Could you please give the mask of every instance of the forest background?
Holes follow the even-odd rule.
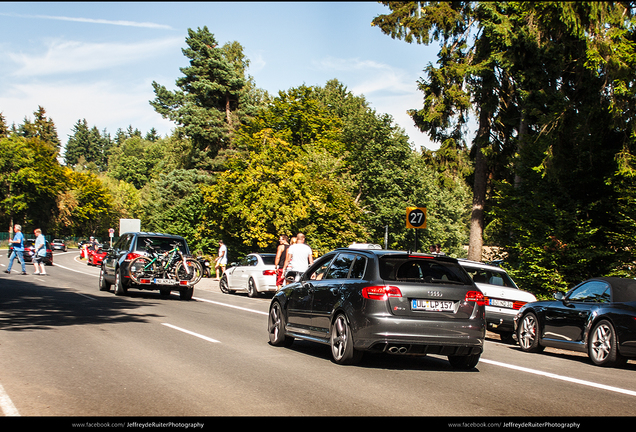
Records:
[[[440,243],[447,254],[481,260],[484,244],[498,247],[518,285],[542,297],[596,275],[634,277],[632,244],[636,234],[635,211],[634,108],[636,85],[635,2],[383,2],[388,12],[369,20],[388,36],[410,43],[439,44],[437,63],[425,65],[419,84],[424,103],[408,112],[419,129],[441,145],[437,151],[411,148],[408,138],[390,116],[373,111],[363,95],[355,95],[334,78],[323,86],[300,86],[269,95],[247,73],[249,63],[238,40],[220,44],[207,28],[189,29],[183,54],[190,60],[172,91],[155,81],[153,108],[176,125],[171,134],[161,138],[154,129],[142,133],[131,125],[113,134],[78,119],[64,149],[43,106],[18,125],[8,125],[0,114],[0,225],[7,227],[17,223],[60,237],[94,235],[103,239],[120,218],[140,218],[144,230],[184,235],[193,248],[212,253],[222,238],[234,259],[252,251],[273,251],[279,235],[304,232],[319,255],[355,241],[384,244],[387,229],[389,248],[414,249],[416,230],[406,228],[406,206],[427,207],[427,229],[418,230],[418,248],[427,252],[429,244]],[[470,117],[478,122],[477,134],[468,141],[466,130]]]

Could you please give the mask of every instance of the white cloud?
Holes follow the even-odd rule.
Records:
[[[172,26],[148,22],[140,22],[121,20],[111,20],[87,18],[43,15],[28,15],[8,13],[0,13],[0,15],[4,16],[33,19],[42,19],[89,23],[100,24],[146,28],[165,29],[172,29]]]
[[[19,66],[11,75],[23,77],[47,75],[65,73],[76,73],[116,67],[150,58],[175,49],[181,45],[182,37],[162,39],[143,41],[135,43],[90,43],[75,41],[69,41],[56,39],[49,42],[45,53],[36,55],[11,52],[5,52],[4,57],[9,59]]]
[[[64,144],[78,120],[86,119],[89,127],[97,126],[100,131],[106,128],[112,137],[119,128],[125,129],[130,125],[138,129],[144,134],[154,127],[160,135],[167,135],[175,124],[161,118],[148,103],[154,96],[150,82],[146,81],[124,85],[110,81],[101,81],[86,83],[60,81],[55,83],[38,83],[20,84],[13,86],[10,94],[0,96],[0,107],[7,107],[3,113],[9,125],[13,123],[21,124],[25,117],[33,119],[32,113],[37,110],[37,105],[44,106],[49,118],[53,119],[60,139]],[[38,101],[35,107],[32,101]]]

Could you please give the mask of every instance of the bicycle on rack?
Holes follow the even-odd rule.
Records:
[[[194,258],[185,256],[179,248],[179,243],[172,244],[172,249],[163,253],[159,253],[156,248],[152,246],[152,240],[145,240],[148,255],[136,257],[129,263],[129,271],[130,279],[135,283],[140,285],[149,284],[164,285],[168,286],[175,285],[190,287],[199,282],[203,274],[203,270],[199,262]],[[165,290],[169,293],[169,287]]]

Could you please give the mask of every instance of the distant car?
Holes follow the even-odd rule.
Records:
[[[536,301],[536,297],[531,293],[520,290],[512,279],[503,268],[478,262],[463,259],[459,259],[459,264],[466,270],[485,297],[486,319],[489,331],[499,334],[502,341],[508,343],[514,343],[514,318],[521,307],[527,303]]]
[[[24,250],[23,255],[25,262],[32,262],[35,251],[35,239],[25,239],[24,242]],[[47,253],[43,261],[45,265],[53,265],[53,254],[50,242],[47,239],[46,244],[46,249]],[[9,255],[13,252],[13,247],[11,244],[9,247]]]
[[[60,250],[64,252],[68,251],[67,250],[67,247],[63,239],[54,239],[51,243],[52,250]]]
[[[268,322],[269,342],[275,346],[289,346],[297,338],[329,345],[334,363],[353,364],[360,360],[364,351],[400,355],[420,355],[435,354],[447,356],[452,366],[459,369],[470,369],[476,366],[483,351],[486,326],[485,322],[484,297],[455,258],[388,250],[343,248],[327,253],[315,261],[298,281],[285,286],[271,300]]]
[[[128,232],[122,234],[112,248],[107,249],[107,253],[102,262],[99,280],[99,290],[109,290],[112,284],[116,295],[124,295],[130,287],[145,290],[158,290],[164,295],[169,295],[172,290],[179,290],[181,300],[191,300],[194,288],[191,284],[183,286],[174,284],[170,285],[161,283],[135,284],[130,280],[129,263],[136,257],[147,255],[146,241],[150,242],[155,250],[160,253],[170,251],[176,243],[181,251],[186,255],[190,254],[189,247],[185,239],[181,236],[168,234],[145,232]]]
[[[251,253],[238,263],[233,263],[226,270],[222,277],[219,285],[222,292],[227,293],[232,293],[236,291],[246,291],[250,297],[255,297],[264,292],[275,292],[277,288],[276,283],[276,276],[274,262],[275,258],[275,254],[263,253]]]
[[[515,326],[521,350],[527,352],[541,352],[546,346],[573,351],[586,352],[594,364],[609,367],[622,365],[630,358],[636,358],[636,280],[612,277],[600,277],[587,280],[577,285],[565,294],[557,292],[554,300],[532,302],[522,307],[515,318]]]
[[[89,250],[85,253],[87,253],[87,265],[94,266],[100,266],[104,258],[108,253],[102,249],[102,245],[99,245],[96,250]]]

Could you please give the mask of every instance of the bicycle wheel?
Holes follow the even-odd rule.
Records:
[[[156,262],[154,262],[149,258],[144,256],[140,256],[132,260],[129,265],[129,275],[132,281],[137,284],[140,284],[141,279],[146,279],[154,277],[154,271],[156,267]]]
[[[196,259],[190,258],[185,258],[186,265],[184,267],[184,261],[179,261],[175,268],[175,276],[178,281],[187,281],[189,285],[193,285],[199,282],[202,276],[203,272],[202,266],[200,264]]]

